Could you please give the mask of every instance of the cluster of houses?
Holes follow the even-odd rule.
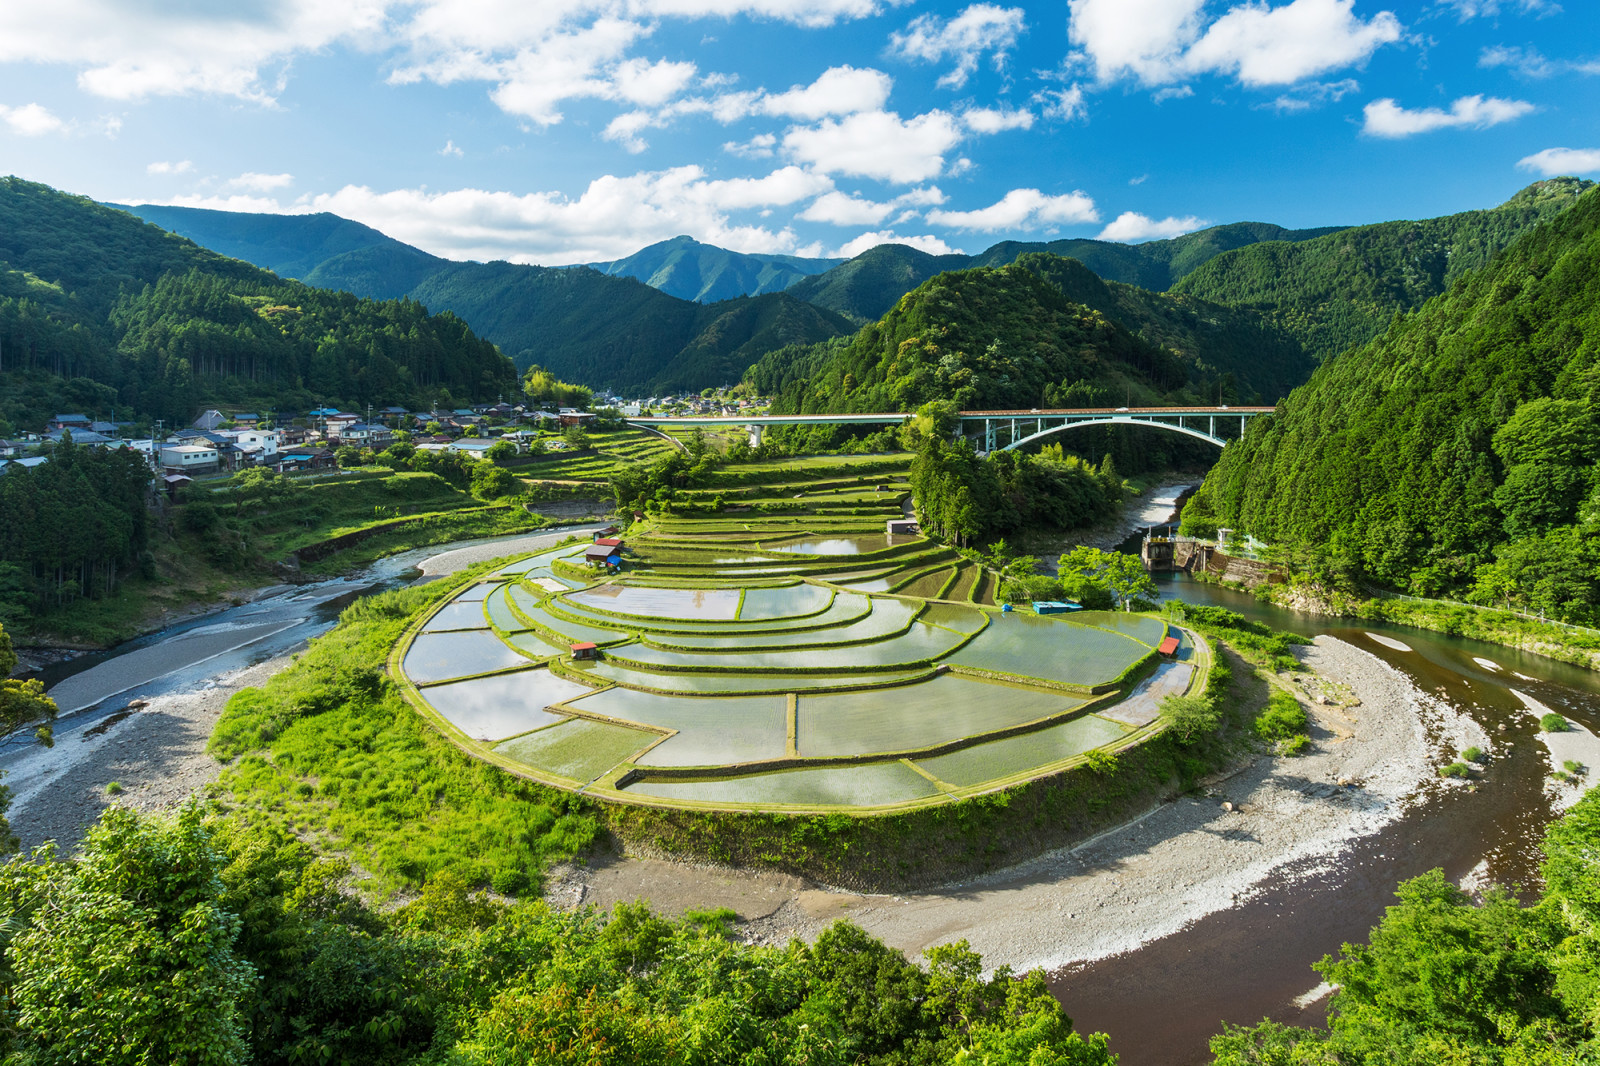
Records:
[[[69,435],[75,444],[136,450],[171,485],[202,475],[259,466],[285,473],[336,467],[336,452],[346,446],[381,451],[393,443],[395,430],[407,430],[418,450],[457,450],[480,458],[498,441],[508,441],[522,450],[545,430],[590,425],[598,415],[571,408],[544,410],[500,403],[459,409],[416,412],[392,405],[363,415],[326,407],[313,409],[305,416],[282,422],[250,412],[226,414],[213,408],[202,413],[191,426],[169,433],[142,438],[131,436],[135,423],[98,421],[77,413],[56,414],[43,433],[16,440],[0,440],[0,473],[10,466],[28,468],[48,461],[48,447]],[[547,444],[554,449],[564,446],[558,441]]]

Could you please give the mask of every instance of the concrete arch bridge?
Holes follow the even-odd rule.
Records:
[[[1241,436],[1249,420],[1275,411],[1271,406],[1215,406],[1002,410],[976,410],[959,412],[961,431],[981,444],[982,452],[1016,449],[1067,430],[1096,425],[1144,426],[1174,432],[1223,447],[1230,438],[1222,435],[1236,428]],[[883,425],[903,423],[912,412],[774,415],[698,415],[638,417],[626,419],[629,424],[643,428],[740,426],[749,429],[751,445],[759,444],[766,425]]]

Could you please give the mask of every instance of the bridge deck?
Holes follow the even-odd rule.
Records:
[[[785,415],[699,415],[631,417],[625,420],[632,424],[650,426],[672,425],[733,426],[797,424],[882,424],[902,421],[912,416],[910,412],[884,413],[791,414]],[[1272,406],[1196,406],[1192,407],[1148,407],[961,411],[959,417],[964,421],[981,421],[1000,418],[1022,419],[1103,416],[1256,415],[1273,412]]]

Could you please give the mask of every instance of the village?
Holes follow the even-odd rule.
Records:
[[[583,441],[569,431],[620,429],[624,419],[652,414],[747,415],[765,409],[765,400],[720,398],[709,388],[706,395],[625,400],[601,394],[587,407],[541,407],[503,402],[419,411],[393,405],[354,413],[331,407],[315,407],[303,414],[203,409],[188,427],[169,431],[159,422],[106,421],[80,413],[56,413],[41,432],[0,440],[0,475],[12,469],[29,469],[49,461],[52,449],[67,440],[78,446],[132,450],[141,454],[168,490],[209,475],[225,475],[256,467],[280,473],[325,470],[349,464],[362,453],[377,453],[402,440],[418,451],[454,451],[481,460],[502,441],[518,453],[567,451]]]

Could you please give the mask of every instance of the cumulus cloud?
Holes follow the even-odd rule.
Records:
[[[852,258],[874,247],[884,244],[895,244],[906,245],[934,255],[961,254],[961,249],[949,245],[939,237],[931,235],[899,235],[890,230],[864,233],[840,246],[831,253],[831,258]]]
[[[903,184],[913,183],[937,176],[945,169],[945,155],[962,139],[962,133],[953,115],[936,110],[904,120],[892,112],[876,111],[857,113],[838,120],[828,119],[815,126],[793,128],[784,135],[782,145],[790,157],[823,173],[839,173]]]
[[[1211,225],[1209,221],[1193,216],[1177,217],[1171,216],[1157,221],[1137,212],[1128,211],[1121,214],[1100,232],[1097,239],[1125,243],[1133,243],[1153,239],[1161,239],[1175,237]]]
[[[731,218],[733,212],[787,207],[814,198],[832,187],[829,178],[788,166],[756,178],[710,180],[699,166],[684,167],[596,178],[576,197],[550,191],[526,194],[468,188],[437,192],[425,189],[376,190],[355,184],[330,193],[283,202],[260,196],[178,197],[168,201],[176,205],[277,213],[331,212],[363,223],[434,254],[452,258],[551,264],[615,259],[636,251],[640,246],[681,234],[738,251],[794,253],[800,244],[791,229],[739,224]]]
[[[245,172],[227,182],[228,187],[248,190],[263,193],[287,187],[294,182],[293,174],[285,173],[271,174],[252,172]]]
[[[192,161],[188,160],[176,161],[159,161],[148,164],[146,168],[147,174],[154,175],[172,175],[188,173],[193,169]]]
[[[1457,99],[1448,110],[1437,108],[1406,110],[1390,97],[1370,102],[1364,109],[1365,120],[1362,132],[1368,135],[1388,139],[1397,139],[1446,128],[1485,128],[1514,120],[1535,110],[1535,105],[1529,102],[1474,95]]]
[[[297,53],[313,51],[340,40],[370,38],[380,30],[384,16],[383,0],[353,0],[335,5],[315,0],[289,0],[272,4],[130,4],[112,0],[62,0],[49,4],[0,4],[0,61],[76,66],[80,88],[97,95],[123,100],[191,92],[213,93],[265,101],[277,91],[276,81],[262,72]]]
[[[772,157],[775,153],[776,135],[769,133],[762,133],[754,136],[745,142],[726,142],[722,147],[725,152],[739,157],[755,159]]]
[[[785,92],[774,94],[754,94],[733,98],[751,113],[815,121],[825,117],[880,110],[887,102],[893,83],[887,74],[870,68],[861,69],[843,65],[826,70],[808,86],[795,85]]]
[[[1600,172],[1600,148],[1586,149],[1575,149],[1559,147],[1546,149],[1522,159],[1517,163],[1518,168],[1534,172],[1546,177]]]
[[[1129,77],[1151,87],[1174,83],[1205,73],[1231,75],[1247,86],[1287,85],[1334,70],[1362,63],[1378,48],[1401,39],[1402,25],[1391,12],[1382,11],[1365,20],[1354,14],[1354,0],[1297,0],[1275,7],[1261,1],[1238,4],[1207,24],[1205,0],[1069,0],[1069,41],[1078,48],[1077,58],[1092,69],[1103,84]]]
[[[983,55],[989,52],[997,69],[1003,67],[1006,55],[1015,45],[1017,38],[1026,28],[1024,11],[1020,8],[1003,8],[988,2],[970,5],[952,19],[944,20],[934,15],[924,14],[913,20],[904,31],[891,34],[890,53],[906,58],[938,63],[953,59],[954,67],[937,81],[941,87],[961,88],[974,71]]]
[[[0,105],[0,120],[12,133],[22,136],[40,136],[60,131],[65,128],[65,123],[50,111],[37,103],[31,103],[15,107]]]
[[[1033,124],[1035,116],[1025,109],[1007,111],[1002,109],[974,108],[961,113],[961,121],[971,132],[983,134],[990,134],[1013,129],[1029,129]]]
[[[947,197],[936,185],[913,189],[889,201],[873,201],[835,190],[820,196],[798,216],[799,220],[828,223],[842,226],[877,225],[890,215],[899,212],[895,219],[895,224],[902,224],[916,217],[919,212],[905,208],[943,204]]]
[[[447,139],[446,145],[438,151],[439,155],[445,157],[454,157],[459,158],[464,155],[463,149],[455,145],[452,139]]]
[[[999,201],[987,207],[968,211],[929,211],[925,217],[931,224],[971,231],[988,232],[1023,230],[1065,224],[1099,221],[1099,216],[1092,198],[1081,191],[1052,196],[1032,188],[1012,189]]]

